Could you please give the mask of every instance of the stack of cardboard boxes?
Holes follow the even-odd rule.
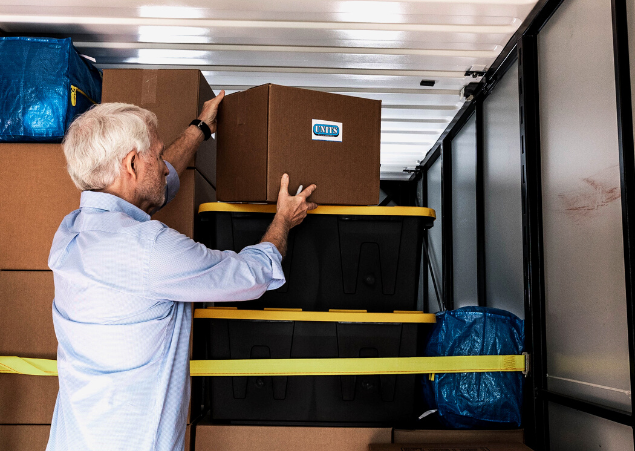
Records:
[[[0,149],[0,190],[2,197],[0,214],[0,355],[53,359],[58,355],[51,310],[54,293],[53,275],[47,263],[53,237],[64,216],[79,207],[80,194],[67,173],[64,155],[60,144],[1,144]],[[204,102],[214,95],[199,70],[165,71],[123,70],[106,70],[104,74],[102,102],[122,102],[136,104],[155,113],[159,121],[159,135],[167,146],[197,117]],[[0,374],[0,441],[4,450],[43,450],[46,446],[58,388],[57,377]],[[191,238],[195,236],[196,209],[199,203],[215,201],[215,141],[211,139],[203,144],[181,177],[180,191],[172,202],[153,217]],[[189,426],[186,441],[189,450]]]

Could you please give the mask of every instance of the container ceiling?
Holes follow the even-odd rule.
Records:
[[[117,0],[105,2],[94,0],[59,0],[35,1],[0,0],[0,29],[9,33],[71,37],[79,52],[94,57],[99,68],[196,68],[201,70],[214,90],[232,92],[267,83],[272,83],[382,100],[381,163],[381,180],[406,180],[411,176],[403,169],[413,169],[429,150],[465,102],[459,94],[462,87],[481,78],[465,77],[466,70],[485,70],[490,66],[535,5],[537,0],[426,0],[374,1],[356,0],[334,1],[282,0],[267,2],[259,0],[187,0],[183,1]],[[434,87],[420,87],[421,80],[434,80]]]

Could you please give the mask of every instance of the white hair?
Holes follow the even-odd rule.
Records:
[[[70,126],[62,143],[67,163],[67,169],[75,185],[81,190],[96,190],[105,188],[112,184],[119,176],[124,158],[133,148],[141,155],[151,147],[151,135],[158,125],[158,120],[154,113],[134,105],[122,103],[105,103],[93,107],[75,119]]]

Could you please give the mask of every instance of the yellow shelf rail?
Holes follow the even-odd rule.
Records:
[[[194,318],[229,319],[242,320],[298,321],[333,322],[383,323],[435,323],[437,318],[434,314],[412,311],[396,311],[392,313],[370,313],[364,310],[330,310],[326,312],[303,311],[302,309],[282,309],[266,308],[262,310],[242,310],[235,307],[210,307],[203,309],[195,309]]]
[[[364,216],[421,216],[436,219],[436,214],[435,210],[423,207],[379,206],[340,206],[322,205],[308,212],[308,214],[327,215]],[[221,202],[211,202],[200,204],[198,212],[224,212],[247,213],[276,213],[276,204],[225,203]]]

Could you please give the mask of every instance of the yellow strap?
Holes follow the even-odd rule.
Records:
[[[525,355],[507,355],[501,356],[422,357],[380,358],[336,358],[314,359],[260,359],[238,360],[190,360],[190,376],[288,376],[311,375],[346,375],[455,373],[474,372],[508,372],[525,371]],[[18,357],[0,357],[0,373],[9,373],[56,376],[56,361],[39,359],[22,359]]]
[[[43,376],[57,376],[57,363],[55,360],[28,358],[22,358],[14,356],[0,356],[0,373],[8,373]]]
[[[393,374],[461,373],[466,372],[525,371],[525,355],[509,356],[425,357],[373,358],[287,359],[214,360],[191,360],[191,376],[288,376],[311,375],[358,375]]]
[[[307,212],[310,214],[336,215],[381,216],[419,216],[436,218],[435,210],[423,207],[404,207],[364,206],[338,206],[322,205],[313,210]],[[254,213],[276,213],[276,204],[237,204],[217,202],[204,203],[199,206],[199,213],[206,212],[231,212]]]
[[[368,313],[364,311],[337,310],[326,312],[314,312],[291,309],[242,310],[232,308],[212,307],[204,309],[195,309],[194,318],[234,319],[245,320],[299,321],[332,322],[386,323],[435,323],[437,317],[433,314],[418,312],[372,313]]]

